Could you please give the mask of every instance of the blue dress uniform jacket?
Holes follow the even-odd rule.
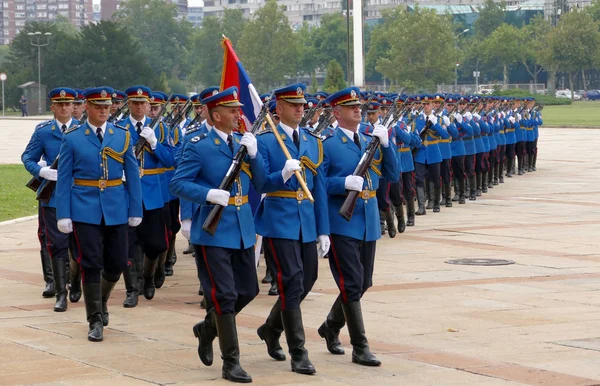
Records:
[[[285,197],[275,197],[280,192],[288,192],[293,193],[302,191],[297,179],[294,175],[284,184],[281,172],[286,162],[286,158],[272,131],[266,131],[258,135],[258,148],[264,159],[267,179],[263,187],[256,192],[268,194],[261,202],[255,215],[257,233],[264,237],[300,240],[304,243],[315,241],[319,235],[329,235],[329,220],[327,214],[327,196],[324,175],[322,168],[323,156],[323,146],[321,140],[304,128],[299,128],[299,149],[293,144],[293,139],[288,137],[284,130],[278,124],[277,129],[291,156],[300,160],[303,168],[302,173],[314,199],[314,204],[307,199],[301,200]]]
[[[491,151],[496,149],[497,145],[495,133],[495,129],[488,116],[484,115],[481,119],[482,125],[484,125],[486,129],[487,137],[487,138],[489,142],[489,150]]]
[[[490,132],[489,128],[485,122],[481,119],[477,119],[476,121],[480,128],[481,132],[481,137],[483,145],[484,152],[489,152],[490,150],[490,145],[488,136]]]
[[[247,200],[251,180],[256,189],[265,183],[266,176],[262,156],[258,152],[254,159],[246,158],[238,179],[233,185],[231,192],[230,204],[224,209],[214,237],[202,229],[204,222],[214,205],[206,200],[209,189],[217,189],[232,163],[233,158],[239,149],[242,135],[238,133],[232,133],[234,148],[233,154],[228,145],[213,129],[210,133],[192,137],[184,152],[180,163],[170,184],[170,189],[173,194],[198,206],[193,214],[191,232],[191,243],[199,245],[235,249],[245,249],[253,246],[256,240],[256,235],[251,208]],[[236,206],[234,202],[236,195],[244,203]]]
[[[110,226],[127,224],[129,217],[142,217],[142,196],[139,172],[133,150],[133,143],[127,130],[107,122],[102,144],[87,122],[65,132],[60,151],[56,197],[57,219],[70,218],[72,221],[98,225],[104,220],[105,225]],[[124,174],[128,183],[102,189],[97,186],[80,186],[76,180],[98,181],[103,179],[120,182]]]
[[[476,119],[472,119],[468,122],[473,129],[473,136],[475,145],[475,149],[476,153],[483,153],[484,149],[483,142],[481,138],[481,133],[482,135],[481,129],[479,125],[475,120]]]
[[[183,137],[181,128],[178,126],[169,131],[169,142],[172,147],[175,161],[175,165],[170,167],[165,167],[164,180],[165,178],[165,189],[167,196],[168,201],[177,199],[177,197],[172,194],[169,189],[169,185],[175,173],[175,169],[178,165],[181,159],[181,151],[183,144]]]
[[[28,144],[21,157],[21,159],[27,171],[34,177],[42,181],[39,175],[41,168],[37,162],[43,157],[49,167],[52,164],[59,153],[61,144],[63,138],[63,134],[60,126],[58,126],[56,120],[52,120],[41,123],[37,125],[33,134]],[[40,203],[44,207],[56,208],[55,196],[56,190],[52,194],[48,204]],[[78,120],[72,119],[69,128],[79,124]]]
[[[197,137],[203,138],[202,137],[209,132],[208,131],[205,124],[202,124],[186,130],[184,137],[183,135],[182,143],[180,147],[176,156],[178,166],[180,164],[183,157],[184,151],[186,147],[189,143],[192,138]],[[180,197],[180,220],[192,219],[193,214],[198,207],[198,204],[186,200]]]
[[[517,128],[517,122],[516,120],[514,125],[510,122],[508,118],[513,115],[511,111],[504,119],[505,135],[505,140],[507,145],[514,144],[517,142],[516,137],[515,131]]]
[[[451,144],[451,133],[448,133],[448,138],[442,138],[438,140],[438,142],[440,150],[442,156],[442,160],[451,159],[452,155],[451,147],[450,142]],[[438,122],[442,128],[448,131],[447,127],[445,128],[441,125],[442,121],[442,116],[447,115],[447,112],[444,111],[444,114],[438,116]]]
[[[440,163],[442,160],[442,156],[439,147],[439,140],[449,138],[448,132],[439,125],[439,122],[434,125],[432,125],[420,147],[418,148],[415,159],[415,162],[426,164]],[[422,113],[413,123],[414,127],[419,134],[424,128],[426,124],[426,118]]]
[[[506,145],[505,131],[504,128],[504,119],[501,118],[500,115],[496,115],[494,119],[494,125],[496,126],[497,140],[498,145],[502,145],[502,146]]]
[[[543,121],[541,115],[541,113],[537,112],[535,112],[534,125],[534,140],[538,139],[539,137],[539,126],[543,125]]]
[[[474,140],[473,135],[473,129],[471,125],[467,121],[463,116],[462,122],[457,124],[457,128],[462,139],[463,143],[465,147],[465,155],[471,155],[476,154],[476,149]]]
[[[401,120],[392,127],[393,131],[392,144],[395,144],[397,160],[398,160],[398,170],[400,173],[409,172],[414,170],[414,164],[412,158],[411,145],[413,142],[418,140],[418,146],[420,146],[420,139],[416,134],[412,134],[405,130],[404,131],[405,123]]]
[[[456,122],[452,119],[450,124],[447,128],[448,133],[451,137],[451,150],[452,156],[464,156],[466,153],[465,146],[458,128]]]
[[[398,163],[395,155],[396,149],[391,143],[387,148],[379,147],[375,154],[373,162],[364,179],[364,191],[359,195],[350,223],[337,213],[338,212],[348,193],[345,188],[345,180],[347,176],[352,175],[367,147],[372,137],[364,134],[360,134],[361,149],[359,150],[353,141],[343,131],[338,129],[335,133],[323,141],[324,153],[323,170],[326,174],[327,193],[329,197],[328,209],[331,233],[354,238],[358,240],[371,241],[378,240],[381,236],[379,224],[379,209],[374,193],[379,186],[380,177],[392,183],[398,181],[399,177]],[[365,191],[374,192],[371,198],[362,198]]]
[[[161,208],[164,206],[166,194],[162,194],[166,188],[164,179],[159,175],[164,173],[164,168],[169,168],[174,166],[174,156],[172,147],[168,143],[168,133],[166,133],[164,125],[158,125],[155,130],[155,134],[158,142],[155,150],[149,150],[149,146],[144,148],[141,161],[138,160],[142,183],[143,203],[145,210],[151,210]],[[136,128],[129,117],[126,119],[118,122],[117,124],[128,129],[131,136],[131,142],[135,145],[140,137],[137,133]],[[146,117],[143,127],[149,125],[152,120]]]

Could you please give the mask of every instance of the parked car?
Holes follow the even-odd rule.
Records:
[[[588,90],[586,96],[588,98],[586,99],[591,101],[600,100],[600,90]]]
[[[559,98],[572,99],[576,101],[580,101],[582,99],[580,95],[574,94],[572,97],[572,92],[569,90],[557,90],[554,97]]]
[[[576,95],[580,95],[582,100],[585,100],[586,98],[586,91],[584,90],[576,90],[575,93]]]

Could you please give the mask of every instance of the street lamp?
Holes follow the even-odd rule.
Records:
[[[38,114],[41,115],[42,111],[41,82],[41,47],[50,45],[49,44],[50,37],[53,33],[47,32],[42,35],[43,32],[37,31],[34,33],[31,32],[27,34],[30,38],[30,43],[38,48]],[[41,37],[44,36],[45,38],[45,43],[42,43]]]
[[[455,51],[457,56],[456,57],[455,76],[455,90],[454,90],[456,93],[458,78],[458,69],[459,65],[458,58],[458,39],[461,35],[470,31],[470,29],[466,29],[462,31],[462,32],[455,36]]]

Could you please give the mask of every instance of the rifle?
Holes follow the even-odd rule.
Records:
[[[176,116],[171,119],[170,122],[166,123],[168,125],[169,129],[171,129],[180,124],[181,121],[186,118],[189,113],[193,107],[192,101],[188,99],[188,100],[181,110],[180,109]]]
[[[246,146],[242,145],[235,154],[232,163],[223,179],[219,185],[218,189],[221,190],[230,191],[241,170],[243,161],[248,152]],[[215,234],[223,212],[225,207],[220,205],[215,204],[212,208],[204,222],[202,229],[212,236]],[[258,115],[251,128],[250,132],[253,134],[257,133],[260,129],[265,118],[268,113],[268,108],[269,102],[273,96],[273,92],[270,97],[264,102]]]
[[[299,125],[299,127],[304,127],[311,121],[315,114],[322,104],[324,99],[321,99],[318,103],[317,105],[313,105],[304,115]]]
[[[321,132],[330,125],[331,119],[332,114],[333,116],[332,108],[330,107],[326,107],[328,108],[325,108],[318,121],[317,126],[312,132],[316,135],[320,135]]]
[[[375,93],[371,94],[367,101],[361,106],[361,122],[364,122],[367,114],[368,108],[369,105],[374,98],[375,94],[373,94]]]
[[[129,110],[128,103],[127,105],[127,100],[124,100],[123,104],[119,109],[115,111],[115,113],[110,115],[107,121],[107,122],[111,123],[117,120],[119,120],[119,118],[125,109]]]
[[[48,201],[45,201],[46,204],[49,200],[55,184],[50,184],[51,186],[47,188],[48,182],[41,183],[43,182],[33,176],[26,184],[26,188],[27,187],[37,193],[39,189],[42,185],[43,187],[42,189],[50,189],[49,194],[45,192],[43,194],[44,198],[47,194],[48,198]],[[81,125],[87,118],[87,111],[84,111],[79,121]],[[56,169],[58,165],[57,161],[58,157],[57,157],[51,166],[52,169]],[[39,200],[39,195],[43,193],[41,190],[37,197],[35,198]]]
[[[146,138],[140,136],[138,140],[134,146],[134,153],[136,158],[139,159],[142,153],[142,151],[147,142]],[[161,121],[166,110],[168,103],[162,106],[161,105],[161,110],[148,126],[154,131],[158,125]]]
[[[373,137],[361,158],[353,173],[354,176],[364,177],[370,167],[378,147],[379,147],[380,141],[378,137]],[[360,192],[353,190],[348,193],[348,194],[338,212],[338,214],[348,221],[351,220],[356,203],[359,196]],[[383,124],[387,131],[395,121],[394,120],[394,115],[398,109],[398,105],[397,102],[400,96],[398,95],[382,120]]]

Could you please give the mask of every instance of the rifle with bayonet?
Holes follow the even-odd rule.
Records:
[[[161,110],[159,112],[151,122],[148,126],[154,131],[155,131],[157,127],[161,122],[161,120],[166,111],[168,103],[161,106]],[[143,153],[142,151],[147,142],[146,138],[140,136],[138,140],[134,146],[134,153],[136,158],[139,160]]]
[[[112,123],[117,121],[120,120],[125,111],[129,111],[129,106],[128,108],[127,100],[123,100],[123,104],[120,108],[115,111],[115,113],[110,115],[107,121],[107,122]]]
[[[369,104],[371,103],[375,96],[374,92],[373,94],[371,94],[367,101],[361,105],[361,122],[364,122],[367,114]]]
[[[321,106],[324,100],[325,99],[320,99],[317,105],[313,105],[304,115],[299,125],[299,127],[306,127],[306,126],[312,119],[318,110]]]
[[[331,124],[331,118],[333,114],[332,108],[330,107],[325,107],[318,121],[317,126],[313,131],[314,134],[318,136],[326,128]]]
[[[218,189],[221,190],[230,191],[235,181],[238,177],[242,167],[243,161],[248,152],[246,146],[242,145],[238,150],[233,158],[232,163],[223,179],[219,185]],[[208,215],[203,224],[202,229],[211,235],[214,235],[216,231],[225,207],[220,205],[214,205]],[[250,130],[251,134],[256,134],[262,126],[263,121],[268,113],[268,108],[269,102],[273,96],[273,92],[270,97],[265,101],[259,113]]]

